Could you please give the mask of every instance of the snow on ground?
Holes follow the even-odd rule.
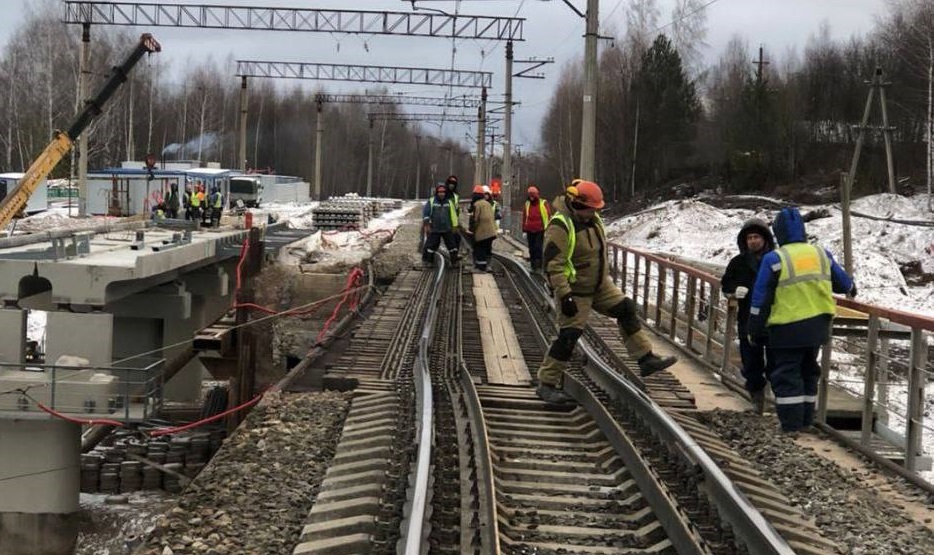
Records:
[[[77,208],[73,207],[69,210],[66,203],[55,203],[47,210],[18,220],[15,224],[15,235],[22,233],[33,233],[43,231],[66,229],[80,229],[96,227],[120,220],[121,218],[106,216],[95,216],[83,218],[77,218]]]
[[[743,223],[753,216],[769,222],[782,204],[779,200],[746,195],[742,198],[760,200],[775,207],[759,212],[747,209],[719,209],[699,200],[681,200],[669,201],[617,220],[607,226],[610,238],[626,245],[679,256],[724,267],[738,251],[736,236]],[[934,282],[923,285],[908,285],[900,268],[912,266],[927,274],[934,274],[934,228],[868,219],[854,216],[852,220],[854,271],[860,301],[934,317]],[[934,215],[927,211],[927,196],[904,197],[890,194],[877,194],[854,200],[851,211],[882,218],[934,222]],[[828,210],[831,216],[806,223],[808,235],[831,252],[839,263],[843,266],[842,214],[838,207],[831,205],[800,207],[802,214],[821,209]],[[831,373],[831,381],[862,396],[864,359],[835,348],[833,357],[835,368]],[[892,376],[889,388],[889,426],[899,433],[903,432],[907,400],[904,378]],[[925,453],[934,456],[934,423],[926,418],[922,440]],[[934,402],[934,382],[926,387],[926,413]],[[934,482],[934,471],[920,473],[924,479]]]
[[[282,203],[263,203],[260,208],[251,210],[254,214],[254,219],[261,214],[267,214],[271,215],[278,221],[288,221],[291,228],[305,229],[311,228],[313,223],[312,214],[313,209],[319,205],[317,201],[300,203],[296,202]]]
[[[382,245],[412,212],[418,204],[409,202],[404,204],[402,208],[386,212],[379,217],[371,220],[366,228],[360,231],[318,231],[305,239],[294,243],[280,251],[279,262],[284,265],[297,265],[309,262],[318,264],[337,265],[346,267],[355,265],[368,258]]]
[[[934,274],[934,228],[879,221],[853,216],[852,222],[854,270],[860,301],[896,309],[934,316],[934,282],[923,285],[907,285],[899,267],[915,264],[925,273]],[[752,216],[770,222],[777,210],[757,211],[745,209],[719,209],[699,200],[676,200],[666,202],[639,213],[621,218],[608,225],[608,233],[612,239],[627,245],[681,256],[723,266],[738,252],[736,236],[743,223]],[[927,211],[927,196],[904,197],[888,194],[877,194],[853,201],[852,211],[880,217],[934,222],[934,215]],[[831,216],[806,223],[807,234],[831,251],[838,263],[843,264],[842,213],[835,206],[801,206],[803,214],[819,209],[829,210]]]

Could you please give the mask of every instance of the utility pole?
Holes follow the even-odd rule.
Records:
[[[504,145],[502,168],[502,198],[505,209],[503,216],[503,228],[509,229],[512,200],[512,155],[511,151],[512,125],[512,95],[513,41],[509,40],[506,44],[505,98]]]
[[[580,173],[578,177],[585,180],[593,180],[595,176],[595,171],[596,97],[598,29],[599,23],[598,14],[599,0],[587,0],[584,66],[584,76],[581,139]]]
[[[314,189],[313,200],[321,200],[321,195],[322,185],[321,181],[322,171],[322,147],[324,131],[324,127],[322,109],[322,102],[317,102],[317,112],[316,135],[315,155],[314,178]]]
[[[842,217],[844,256],[844,269],[848,275],[853,276],[852,238],[851,231],[850,190],[846,174],[841,171],[840,174]]]
[[[484,161],[485,147],[484,143],[485,133],[485,122],[486,112],[487,90],[484,86],[481,93],[481,104],[478,110],[478,125],[476,141],[477,141],[474,180],[474,184],[484,184]]]
[[[635,197],[636,182],[636,167],[638,147],[639,130],[640,120],[640,100],[637,95],[636,102],[635,124],[632,154],[631,181],[631,192],[630,197],[631,199]]]
[[[78,136],[78,214],[80,218],[88,216],[87,204],[88,200],[87,178],[88,158],[88,138],[90,134],[90,128]],[[82,23],[82,39],[80,52],[79,83],[79,101],[81,110],[88,99],[88,83],[90,48],[90,23]]]
[[[239,143],[238,163],[240,171],[246,172],[246,153],[247,101],[247,76],[241,76],[240,100]]]
[[[769,62],[764,60],[763,46],[762,48],[761,44],[758,51],[758,60],[752,62],[757,66],[756,79],[756,83],[761,85],[763,77],[763,66],[771,64]]]
[[[884,88],[891,83],[883,82],[883,73],[881,67],[877,67],[874,74],[872,81],[867,83],[870,87],[861,122],[858,127],[859,132],[847,180],[848,195],[852,192],[857,168],[868,125],[872,103],[876,89],[880,89],[880,102],[882,107],[883,125],[882,129],[885,139],[888,176],[888,188],[890,193],[895,193],[895,185],[893,161],[891,146],[891,132],[893,128],[888,125]]]
[[[448,146],[443,148],[448,152],[448,175],[453,175],[453,146]]]
[[[373,155],[374,141],[373,137],[374,129],[374,118],[368,118],[369,127],[368,136],[368,155],[367,178],[367,197],[372,197],[373,177]]]
[[[418,133],[414,135],[416,147],[416,166],[415,179],[413,185],[413,190],[411,198],[416,199],[417,191],[421,190],[420,185],[421,168],[420,147],[420,141],[421,137]]]
[[[495,131],[491,131],[490,136],[490,151],[489,156],[487,160],[486,172],[485,177],[486,178],[485,183],[491,183],[494,175],[495,151]],[[502,180],[501,183],[502,186]]]

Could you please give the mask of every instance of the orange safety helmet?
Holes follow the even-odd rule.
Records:
[[[530,185],[527,189],[527,194],[530,195],[538,196],[540,193],[538,189],[538,188],[533,185]]]
[[[473,193],[478,194],[482,194],[484,193],[483,186],[478,184],[473,187]]]
[[[605,205],[601,188],[595,182],[580,180],[575,180],[566,190],[567,195],[571,198],[572,202],[581,204],[589,208],[597,210],[602,209]]]

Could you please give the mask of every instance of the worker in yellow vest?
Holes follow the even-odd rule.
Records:
[[[803,220],[797,207],[783,208],[773,222],[772,229],[780,248],[765,255],[759,268],[752,296],[748,326],[749,340],[752,344],[767,328],[769,344],[773,354],[774,366],[770,378],[782,431],[791,434],[812,429],[821,369],[817,361],[818,350],[827,340],[836,306],[832,292],[856,296],[856,288],[852,279],[834,260],[830,253],[822,247],[808,243]]]
[[[565,194],[553,200],[554,213],[545,230],[543,259],[546,275],[557,306],[559,332],[538,370],[538,397],[549,403],[569,403],[574,401],[562,388],[563,375],[574,348],[587,323],[591,310],[615,318],[628,353],[637,360],[641,375],[647,377],[676,363],[676,357],[659,357],[652,353],[652,345],[639,320],[635,302],[624,295],[609,276],[608,249],[603,223],[597,211],[604,207],[603,192],[596,183],[582,180],[566,188]]]

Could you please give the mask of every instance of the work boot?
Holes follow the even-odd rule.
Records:
[[[547,384],[541,383],[536,390],[536,394],[545,402],[551,404],[570,404],[575,403],[574,399],[563,390]]]
[[[677,358],[672,356],[662,358],[650,352],[639,359],[638,364],[640,371],[640,375],[643,377],[647,377],[658,372],[666,369],[677,362]]]
[[[751,401],[754,411],[759,415],[763,415],[765,406],[765,396],[764,389],[761,389],[757,391],[750,392]]]

